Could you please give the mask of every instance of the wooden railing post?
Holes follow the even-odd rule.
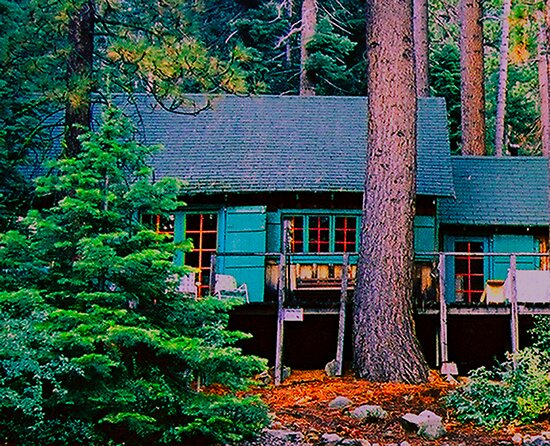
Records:
[[[277,329],[276,338],[275,364],[274,377],[274,384],[277,386],[281,384],[282,380],[282,372],[283,366],[282,361],[283,353],[284,331],[284,311],[285,289],[285,276],[286,264],[285,255],[283,252],[279,257],[279,270],[278,293]]]
[[[344,253],[343,258],[341,278],[341,286],[338,331],[337,347],[336,352],[336,362],[337,366],[336,375],[341,377],[343,368],[343,358],[344,342],[346,318],[346,312],[348,285],[349,259],[349,253]]]
[[[514,356],[513,360],[514,368],[516,364],[515,354],[519,351],[519,317],[518,313],[517,290],[516,274],[517,268],[517,262],[516,255],[512,254],[510,257],[510,292],[511,314],[511,345],[512,353]]]
[[[442,365],[448,362],[448,349],[447,316],[447,309],[445,297],[445,265],[446,257],[444,253],[439,253],[439,263],[438,267],[439,275],[439,293],[440,315],[440,356]]]
[[[214,296],[215,292],[216,282],[216,268],[217,258],[215,253],[212,253],[210,259],[210,267],[209,288],[209,292],[211,296]]]

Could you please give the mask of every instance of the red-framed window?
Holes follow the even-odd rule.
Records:
[[[355,252],[357,249],[357,217],[351,217],[347,216],[339,217],[335,217],[335,252]]]
[[[149,228],[153,229],[156,233],[168,235],[169,240],[173,241],[174,233],[174,228],[175,216],[173,215],[164,216],[160,215],[143,215],[141,220],[143,224],[147,225]]]
[[[185,223],[185,237],[193,240],[193,250],[185,255],[185,264],[198,269],[198,272],[196,277],[198,285],[198,294],[201,296],[208,294],[211,271],[211,255],[217,251],[217,229],[218,225],[217,214],[211,213],[203,213],[191,214],[186,214]]]
[[[455,282],[456,302],[476,303],[479,302],[483,293],[485,285],[485,262],[483,256],[467,255],[484,252],[484,245],[482,241],[460,241],[455,243],[455,250],[466,254],[455,257]]]
[[[286,235],[287,248],[289,252],[300,253],[349,252],[355,252],[357,248],[357,241],[359,217],[355,216],[335,215],[304,215],[300,216],[292,216],[284,217],[284,226],[287,230]]]
[[[311,216],[307,219],[309,220],[308,237],[308,252],[330,252],[330,220],[328,216]]]
[[[286,219],[287,221],[286,226],[288,229],[287,241],[288,245],[288,250],[291,252],[304,252],[304,216],[294,216]]]

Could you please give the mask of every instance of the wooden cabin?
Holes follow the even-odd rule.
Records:
[[[234,311],[232,325],[255,336],[243,346],[250,352],[274,359],[277,334],[287,328],[285,362],[295,367],[321,367],[335,356],[336,340],[342,329],[342,296],[352,293],[359,239],[366,152],[367,99],[359,97],[227,96],[207,100],[195,95],[191,104],[169,112],[144,95],[128,106],[128,113],[136,118],[140,140],[149,144],[161,144],[164,148],[153,158],[154,180],[166,177],[180,178],[185,184],[182,198],[186,203],[169,218],[154,221],[158,231],[172,234],[176,240],[193,239],[194,250],[176,259],[197,269],[194,277],[187,281],[200,297],[216,290],[217,277],[231,278],[232,287],[246,290],[247,304]],[[444,99],[420,98],[418,103],[416,216],[414,221],[416,328],[425,353],[432,366],[448,360],[457,361],[461,372],[475,366],[492,363],[493,358],[529,340],[526,333],[533,314],[550,312],[550,281],[548,269],[549,177],[548,159],[513,157],[451,157]],[[281,294],[290,320],[300,320],[299,324],[276,322],[281,313]],[[519,304],[515,321],[510,297],[514,292]],[[510,339],[510,317],[514,328],[516,339]],[[342,270],[347,280],[343,287]],[[350,266],[343,267],[345,257]]]

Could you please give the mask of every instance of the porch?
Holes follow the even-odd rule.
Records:
[[[514,352],[519,349],[520,337],[520,318],[543,314],[550,315],[550,272],[547,268],[548,253],[493,253],[445,252],[441,253],[422,253],[423,260],[429,256],[436,260],[429,264],[417,264],[415,304],[415,313],[425,326],[419,328],[427,333],[426,325],[433,326],[432,341],[423,342],[435,346],[434,361],[439,368],[455,358],[452,336],[460,336],[456,327],[462,324],[479,325],[478,342],[482,341],[487,320],[501,320],[495,325],[500,337],[507,337],[506,350]],[[336,326],[336,332],[332,335],[336,363],[340,371],[344,360],[344,343],[349,341],[349,305],[355,284],[357,253],[309,253],[307,264],[300,256],[277,253],[223,253],[211,257],[210,289],[214,291],[219,259],[224,256],[258,257],[265,265],[265,301],[251,306],[255,308],[253,314],[271,314],[276,327],[274,361],[278,377],[283,364],[283,343],[290,323],[322,318],[332,327]],[[487,263],[491,258],[499,264],[507,263],[507,277],[503,280],[491,279],[483,277],[482,286],[476,285],[479,281],[475,268],[476,263]],[[543,277],[542,282],[546,288],[538,291],[536,296],[526,294],[525,280],[517,280],[528,271],[536,271],[535,275]],[[520,269],[525,265],[524,258],[536,258],[536,264],[543,269],[535,270]],[[503,331],[503,318],[508,319],[509,330]],[[453,276],[448,275],[448,269],[451,264],[454,268]],[[291,324],[290,333],[297,331],[296,324]],[[470,269],[463,269],[465,260]],[[455,299],[448,298],[454,292]],[[456,300],[457,293],[463,298]],[[287,350],[293,347],[287,344]]]

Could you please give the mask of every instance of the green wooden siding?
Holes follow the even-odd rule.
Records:
[[[224,253],[266,253],[266,237],[267,215],[265,206],[250,206],[248,207],[231,207],[224,210],[223,225],[219,226],[222,233],[218,235],[224,240],[220,245],[220,251]],[[239,284],[246,283],[248,288],[250,302],[258,302],[263,301],[264,295],[265,273],[265,257],[248,255],[234,256],[220,256],[218,272],[234,276]]]
[[[435,217],[431,216],[416,216],[414,220],[414,250],[416,254],[415,259],[418,260],[424,260],[428,261],[433,259],[433,255],[420,255],[417,253],[428,253],[437,251],[436,242],[436,232]]]
[[[455,242],[460,241],[484,241],[484,252],[507,253],[516,253],[521,252],[526,253],[539,251],[535,237],[531,235],[511,234],[494,234],[482,237],[478,236],[445,236],[444,245],[444,251],[456,251],[455,246]],[[510,263],[510,256],[487,256],[484,261],[485,267],[485,280],[494,279],[501,280],[505,280],[507,276]],[[446,261],[446,300],[449,302],[455,302],[455,281],[454,256],[447,256]],[[538,269],[540,266],[540,261],[537,257],[521,256],[517,256],[517,269],[526,270]]]
[[[492,241],[492,252],[537,252],[535,238],[531,235],[494,234]],[[507,255],[502,257],[495,257],[492,262],[491,277],[493,279],[505,280],[507,276],[510,263],[510,259]],[[517,264],[517,269],[528,270],[536,269],[540,266],[537,257],[518,256],[516,260]]]

